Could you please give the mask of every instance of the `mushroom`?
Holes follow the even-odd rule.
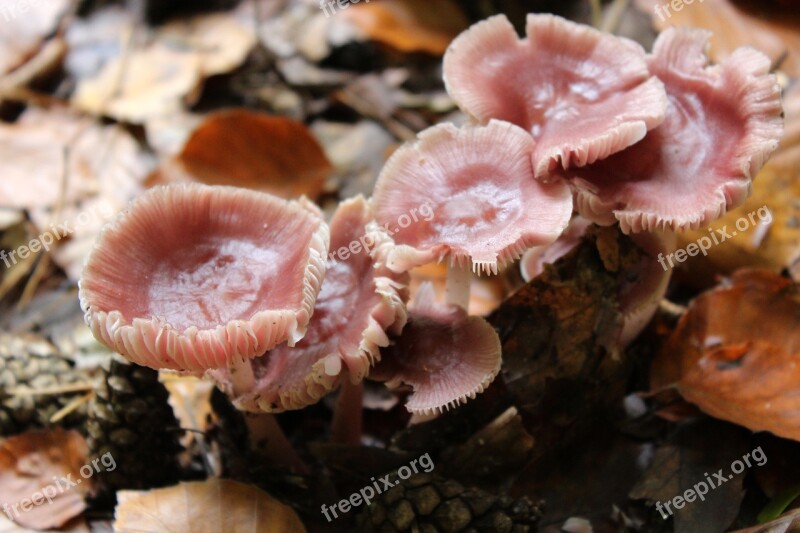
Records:
[[[226,187],[193,184],[153,188],[131,203],[130,207],[103,229],[87,259],[79,284],[80,301],[87,323],[98,340],[135,363],[153,368],[196,372],[232,365],[247,370],[242,361],[258,356],[282,342],[296,343],[305,333],[324,274],[329,232],[318,209],[305,199],[290,202],[262,193]],[[247,376],[243,376],[242,387],[247,387]]]
[[[305,334],[325,272],[329,232],[318,208],[305,199],[288,201],[263,193],[229,187],[186,184],[153,188],[141,196],[102,231],[88,257],[79,284],[80,303],[95,338],[133,362],[153,368],[200,372],[208,369],[228,366],[234,390],[243,391],[252,387],[254,378],[247,361],[284,342],[295,345]],[[304,472],[305,467],[272,417],[247,418],[251,442],[265,442],[267,453]]]
[[[461,109],[483,124],[493,118],[508,121],[524,128],[535,138],[536,146],[532,156],[535,175],[542,178],[557,168],[583,167],[633,145],[665,119],[666,97],[663,84],[649,73],[645,60],[645,51],[635,42],[551,15],[528,14],[526,37],[520,40],[505,15],[497,15],[474,25],[453,41],[444,56],[443,65],[446,88]]]
[[[508,122],[492,120],[485,126],[458,128],[450,124],[442,124],[420,132],[417,143],[405,145],[396,151],[383,168],[376,184],[372,204],[375,220],[373,231],[384,234],[385,258],[388,268],[396,272],[404,272],[427,263],[448,259],[447,301],[466,309],[469,299],[470,263],[473,271],[495,274],[508,263],[518,258],[529,247],[553,242],[568,224],[572,211],[572,196],[564,182],[543,183],[534,179],[530,156],[535,142],[526,131]],[[398,222],[424,205],[429,205],[434,217],[404,226]]]
[[[782,130],[780,89],[775,76],[770,74],[770,61],[766,56],[752,49],[740,48],[718,66],[709,66],[705,51],[711,33],[702,30],[669,28],[659,36],[648,59],[649,69],[665,83],[669,102],[666,120],[640,142],[621,152],[583,169],[571,169],[566,174],[576,194],[576,206],[584,217],[601,224],[610,224],[618,220],[624,233],[660,229],[678,230],[703,226],[741,204],[749,194],[752,179],[778,145]]]
[[[371,218],[367,202],[360,196],[340,204],[331,222],[332,252],[329,256],[328,268],[305,338],[295,346],[280,346],[249,362],[256,381],[250,389],[239,393],[232,385],[229,372],[224,368],[209,372],[223,390],[231,396],[239,409],[255,412],[277,412],[301,408],[314,403],[341,384],[346,376],[352,384],[359,384],[380,356],[379,348],[389,345],[388,333],[399,334],[406,322],[407,275],[394,273],[372,259],[371,254],[380,244],[372,239],[381,235],[367,234],[366,227]]]
[[[371,374],[370,379],[384,382],[389,389],[407,385],[411,386],[414,392],[407,402],[406,407],[412,413],[424,415],[437,414],[463,403],[469,398],[473,398],[491,383],[501,368],[501,342],[494,328],[482,317],[468,316],[464,309],[456,305],[435,303],[433,286],[426,282],[420,289],[410,311],[409,322],[400,337],[384,352],[383,357]]]

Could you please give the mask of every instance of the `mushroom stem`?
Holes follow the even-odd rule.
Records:
[[[251,363],[249,360],[242,359],[229,362],[228,369],[233,388],[233,392],[235,396],[239,396],[251,391],[255,385],[255,379]]]
[[[357,445],[361,443],[363,420],[363,382],[354,385],[348,377],[344,377],[334,410],[331,431],[331,440],[335,443]]]
[[[452,261],[448,263],[446,283],[446,303],[457,305],[463,309],[468,311],[470,295],[471,273],[466,263]]]
[[[250,447],[260,455],[268,457],[271,463],[290,466],[299,473],[308,475],[310,471],[282,430],[274,415],[267,413],[245,413],[245,419],[249,435]]]

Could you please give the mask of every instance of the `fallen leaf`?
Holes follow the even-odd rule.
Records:
[[[142,49],[132,51],[116,57],[104,66],[96,76],[80,82],[72,99],[73,105],[83,111],[101,116],[108,116],[123,121],[139,123],[155,116],[176,113],[194,102],[199,95],[202,79],[201,59],[197,55],[176,50],[159,42]]]
[[[160,533],[214,533],[226,531],[246,531],[255,533],[292,532],[304,532],[305,528],[297,515],[291,508],[255,487],[232,481],[215,478],[207,481],[183,483],[176,486],[144,492],[134,491],[121,491],[117,494],[118,504],[115,511],[114,530]]]
[[[433,55],[442,55],[452,40],[468,26],[468,21],[456,2],[452,0],[440,0],[433,4],[425,0],[382,0],[377,2],[355,4],[341,11],[335,8],[335,13],[351,22],[367,34],[369,38],[390,46],[403,52],[426,52]]]
[[[174,48],[181,50],[190,50],[199,56],[201,74],[205,77],[227,73],[241,65],[255,45],[257,41],[253,24],[248,21],[242,20],[230,13],[215,13],[193,17],[189,19],[172,22],[160,28],[156,39],[166,42]]]
[[[675,531],[725,531],[736,518],[744,494],[742,486],[745,473],[730,474],[730,464],[748,452],[748,433],[739,427],[704,417],[678,426],[667,442],[656,450],[647,469],[629,493],[630,498],[648,500],[651,505],[662,504],[655,514],[659,520],[674,516]],[[663,505],[701,482],[707,485],[706,480],[710,472],[718,472],[720,468],[727,479],[725,483],[712,488],[708,487],[703,499],[688,503],[679,509]]]
[[[242,109],[214,113],[206,118],[192,134],[177,157],[163,166],[150,180],[150,184],[180,181],[197,181],[212,185],[230,185],[264,191],[287,198],[305,195],[311,198],[318,198],[324,187],[326,178],[332,168],[322,149],[305,125],[287,118],[267,115]]]
[[[8,438],[0,444],[0,499],[4,512],[18,524],[35,529],[59,528],[83,512],[86,507],[84,498],[91,490],[93,483],[91,474],[85,476],[81,473],[87,469],[88,452],[85,440],[79,433],[58,428],[53,430],[32,431]],[[88,468],[93,474],[94,470],[89,463]]]
[[[707,29],[714,33],[710,54],[712,59],[717,62],[724,60],[738,47],[749,45],[764,52],[775,62],[786,56],[780,67],[793,77],[800,75],[800,17],[795,5],[779,7],[767,6],[767,2],[720,0],[702,0],[691,3],[687,2],[670,3],[665,0],[637,0],[637,6],[645,13],[651,15],[655,27],[660,30],[670,26],[687,26]],[[672,5],[678,5],[680,9],[674,9]]]
[[[0,124],[0,158],[3,162],[3,178],[0,182],[0,206],[27,210],[40,234],[23,244],[43,250],[49,248],[54,260],[74,281],[79,278],[85,256],[90,249],[101,226],[107,222],[137,194],[143,190],[142,181],[152,167],[152,161],[126,131],[117,126],[102,126],[94,121],[66,111],[28,109],[14,124]]]
[[[69,6],[70,0],[49,0],[45,1],[6,1],[0,8],[0,77],[14,70],[35,54],[47,35],[53,31]]]
[[[127,45],[118,49],[118,53],[105,62],[97,73],[79,80],[72,102],[79,109],[94,114],[134,123],[143,123],[158,117],[179,113],[198,99],[204,80],[210,76],[228,72],[241,65],[256,43],[255,28],[232,12],[197,16],[187,20],[170,23],[143,36],[132,35]],[[115,20],[119,27],[131,31],[125,20]],[[68,57],[68,64],[75,68],[77,61]],[[93,57],[104,57],[95,52]]]
[[[684,398],[693,403],[712,416],[744,426],[754,431],[768,431],[786,438],[800,440],[800,422],[795,415],[800,405],[797,398],[800,391],[800,334],[800,289],[789,280],[767,270],[740,270],[728,281],[695,299],[653,363],[654,389],[667,386],[674,382]]]
[[[181,428],[195,430],[203,433],[207,428],[207,421],[212,412],[210,399],[215,385],[211,382],[191,376],[184,376],[171,373],[161,373],[160,379],[169,393],[169,402],[175,413]],[[186,431],[181,438],[181,443],[187,450],[197,437],[195,431]]]

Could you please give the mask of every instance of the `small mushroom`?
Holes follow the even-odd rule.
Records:
[[[470,264],[473,271],[495,274],[508,263],[517,259],[529,247],[553,242],[568,224],[572,211],[572,196],[564,182],[542,183],[534,178],[530,157],[534,144],[530,134],[508,122],[492,120],[485,126],[458,128],[450,124],[442,124],[420,132],[417,143],[405,145],[396,151],[386,164],[377,181],[372,202],[374,219],[373,229],[386,235],[389,244],[385,255],[388,268],[397,272],[404,272],[427,263],[448,259],[448,301],[466,309],[469,296]],[[420,219],[403,227],[398,221],[419,209],[420,205],[428,205],[434,216],[429,220]]]
[[[446,88],[461,109],[482,123],[494,118],[511,122],[529,131],[537,142],[532,156],[535,176],[542,177],[558,168],[582,167],[633,145],[665,119],[666,97],[663,84],[649,73],[645,60],[645,51],[636,43],[556,16],[530,14],[527,19],[526,38],[519,39],[512,25],[504,15],[497,15],[474,25],[454,40],[445,54],[443,65]]]
[[[301,408],[314,403],[338,386],[346,375],[354,385],[360,383],[380,356],[379,348],[389,345],[388,333],[399,334],[406,322],[407,275],[394,273],[381,264],[375,263],[370,253],[380,246],[365,229],[371,217],[367,202],[360,196],[340,204],[331,222],[331,252],[328,268],[305,338],[295,346],[280,346],[249,362],[256,381],[251,388],[240,393],[234,390],[229,373],[225,368],[209,372],[224,391],[232,397],[237,408],[257,412],[276,412]],[[336,254],[341,248],[348,253]]]
[[[436,414],[457,406],[480,393],[494,380],[501,367],[501,343],[496,331],[484,318],[468,315],[463,308],[454,305],[435,303],[433,286],[426,282],[420,290],[410,312],[409,321],[400,337],[383,353],[383,357],[371,374],[370,379],[384,382],[388,388],[395,388],[405,385],[411,386],[414,392],[407,402],[406,407],[411,413]]]
[[[777,147],[782,131],[780,88],[774,75],[770,75],[770,61],[766,56],[750,48],[740,48],[719,65],[709,66],[705,50],[711,33],[701,30],[669,28],[660,35],[648,60],[650,70],[665,83],[669,104],[666,121],[638,143],[624,151],[583,169],[572,169],[566,173],[576,194],[576,207],[583,216],[600,224],[610,224],[618,220],[625,233],[665,229],[676,230],[701,227],[741,204],[750,192],[752,179]]]
[[[218,186],[178,185],[151,189],[136,200],[101,232],[86,262],[79,285],[80,302],[87,323],[98,340],[135,363],[153,368],[200,372],[257,357],[282,342],[296,343],[305,333],[324,274],[329,232],[318,209],[305,199],[293,203],[262,193]]]

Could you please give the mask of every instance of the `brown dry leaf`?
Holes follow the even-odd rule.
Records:
[[[687,26],[708,29],[714,33],[710,52],[712,59],[718,62],[728,57],[736,48],[746,45],[754,47],[765,53],[776,63],[786,55],[780,67],[793,77],[800,76],[800,13],[796,8],[796,3],[790,7],[772,8],[762,1],[739,2],[735,3],[730,0],[699,0],[692,3],[679,1],[680,10],[674,10],[666,0],[636,0],[637,6],[645,13],[651,15],[655,27],[660,30],[670,26]]]
[[[326,178],[333,168],[319,144],[304,124],[284,117],[271,116],[242,109],[213,113],[194,131],[177,157],[163,166],[149,181],[150,185],[179,181],[196,181],[213,185],[231,185],[269,192],[288,199],[303,195],[315,199],[323,190]]]
[[[59,528],[82,513],[86,506],[84,498],[91,490],[93,484],[92,477],[95,471],[89,463],[91,474],[81,475],[87,472],[88,450],[83,437],[76,431],[67,432],[59,428],[54,430],[32,431],[8,438],[0,443],[0,501],[7,505],[3,511],[21,526],[37,529]]]
[[[786,117],[786,126],[780,149],[759,173],[754,181],[752,194],[744,204],[711,225],[714,231],[722,230],[727,226],[728,234],[739,233],[710,249],[707,256],[700,255],[688,259],[685,264],[691,281],[701,284],[710,284],[719,273],[728,274],[741,267],[766,267],[778,271],[788,267],[796,281],[800,281],[800,190],[800,83],[796,83],[784,96],[784,106]],[[707,228],[695,231],[689,231],[680,235],[680,249],[709,233]],[[742,218],[748,223],[740,222],[743,231],[737,231],[736,224]]]
[[[232,481],[215,478],[204,482],[182,483],[176,486],[144,492],[122,491],[117,494],[118,502],[115,513],[114,530],[160,533],[249,532],[257,533],[292,532],[305,532],[305,527],[292,509],[256,487]]]
[[[36,53],[46,37],[54,30],[70,4],[70,0],[24,1],[20,0],[3,2],[0,6],[0,76],[5,75],[21,65]]]
[[[16,123],[9,125],[0,124],[0,159],[3,163],[3,177],[0,181],[0,206],[26,209],[41,234],[26,244],[30,246],[38,240],[40,250],[47,242],[53,258],[73,280],[78,279],[83,261],[101,226],[126,205],[129,200],[143,190],[142,181],[152,167],[152,162],[128,133],[118,126],[102,126],[94,121],[60,110],[41,110],[33,108],[25,112]]]
[[[486,316],[499,307],[509,292],[503,281],[503,276],[479,277],[472,277],[469,310],[470,315]],[[428,282],[432,284],[435,291],[437,301],[445,301],[445,288],[447,273],[445,264],[433,263],[411,270],[410,292],[412,301],[423,283]]]
[[[207,418],[213,413],[210,400],[214,387],[214,383],[191,376],[184,376],[171,373],[162,373],[160,379],[169,392],[169,401],[182,428],[205,431]],[[194,431],[186,431],[181,439],[181,443],[186,449],[197,438]]]
[[[468,21],[456,2],[452,0],[442,0],[432,3],[427,0],[382,0],[378,2],[356,4],[336,14],[353,23],[371,39],[383,43],[403,52],[425,52],[435,55],[442,55],[452,40],[468,26]]]
[[[199,56],[201,72],[204,77],[230,72],[242,64],[255,45],[257,40],[253,24],[242,20],[230,13],[214,13],[177,21],[167,24],[160,29],[157,38],[176,49],[183,50],[190,50]]]
[[[241,65],[256,43],[254,26],[241,19],[234,13],[219,13],[194,17],[188,20],[171,23],[147,35],[130,38],[129,48],[120,47],[117,55],[105,63],[98,73],[79,81],[72,103],[80,109],[93,114],[107,116],[134,123],[142,123],[154,118],[179,113],[196,101],[206,77],[231,71]],[[127,28],[123,20],[118,22],[122,28]]]
[[[192,103],[199,94],[202,78],[201,61],[198,55],[175,50],[159,42],[147,47],[116,58],[106,64],[99,74],[80,83],[73,97],[73,104],[78,108],[89,113],[107,116],[134,123],[142,122],[151,117],[176,113]]]
[[[800,289],[789,280],[766,270],[740,270],[728,281],[694,300],[654,362],[652,370],[652,388],[658,388],[675,384],[684,397],[712,416],[744,426],[754,431],[768,431],[786,438],[800,440],[800,422],[797,418],[800,391]]]

